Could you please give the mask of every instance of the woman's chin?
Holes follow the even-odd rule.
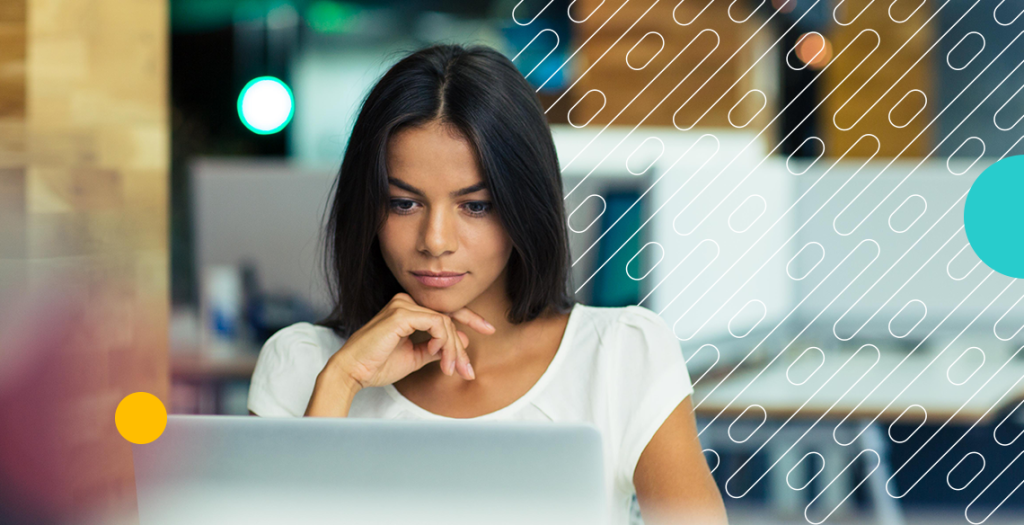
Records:
[[[451,290],[436,288],[433,289],[419,290],[411,294],[416,303],[426,308],[440,312],[451,313],[463,307],[458,294]]]

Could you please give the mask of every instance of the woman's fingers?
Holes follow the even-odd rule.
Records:
[[[402,307],[395,310],[395,317],[402,324],[398,334],[408,338],[416,330],[428,332],[431,337],[427,344],[428,351],[433,355],[446,346],[450,344],[451,335],[442,317],[433,312],[410,309]]]
[[[450,317],[472,328],[478,332],[487,335],[491,335],[496,331],[495,327],[478,314],[468,308],[464,307],[450,314]],[[401,293],[396,295],[393,301],[401,301],[406,308],[427,312],[435,312],[416,303],[407,294]]]
[[[441,313],[445,327],[449,334],[448,343],[445,347],[445,358],[442,360],[443,372],[450,376],[455,374],[456,366],[459,356],[458,344],[460,341],[455,333],[455,329],[451,319]]]
[[[447,375],[453,375],[456,371],[467,380],[475,379],[475,373],[471,366],[468,354],[464,349],[469,343],[469,337],[455,326],[454,319],[459,321],[486,335],[492,334],[496,329],[480,316],[467,308],[463,308],[450,315],[436,312],[410,301],[400,293],[395,299],[405,303],[401,308],[411,313],[417,313],[441,320],[436,324],[432,324],[429,332],[432,338],[427,345],[427,352],[431,355],[439,355],[441,371]],[[415,329],[422,330],[427,330],[418,324]]]
[[[471,365],[468,354],[465,350],[466,343],[461,338],[465,336],[458,331],[457,339],[459,340],[459,349],[462,366],[462,374],[467,380],[471,380],[475,379],[475,373]]]
[[[449,326],[451,331],[455,349],[455,353],[453,357],[453,361],[449,363],[449,375],[453,375],[457,371],[461,376],[467,380],[472,380],[475,376],[469,363],[468,353],[465,350],[465,344],[468,344],[468,337],[458,331],[453,321],[446,316],[446,322]],[[462,337],[466,337],[465,342]]]
[[[414,368],[418,370],[427,364],[441,359],[440,355],[435,353],[435,354],[430,353],[428,346],[418,348],[414,349]]]
[[[454,323],[454,321],[449,321],[452,325],[452,331],[455,335],[453,336],[457,343],[457,369],[462,377],[468,380],[473,380],[473,375],[469,361],[468,353],[465,350],[465,344]]]
[[[463,307],[451,314],[451,317],[485,335],[490,335],[494,333],[496,329],[482,317],[468,308]]]
[[[408,320],[400,331],[404,336],[407,332],[410,336],[414,330],[427,331],[431,337],[426,346],[423,358],[416,357],[417,369],[428,362],[440,360],[441,371],[447,375],[453,375],[457,369],[467,379],[472,378],[472,373],[466,371],[466,366],[456,366],[460,360],[468,364],[468,356],[462,347],[464,334],[459,334],[451,318],[446,315],[426,309],[418,309],[403,307],[400,310],[403,318]],[[420,359],[426,358],[425,362]]]
[[[427,310],[420,315],[429,316],[434,323],[431,327],[430,333],[435,338],[429,342],[438,345],[435,354],[439,354],[440,364],[443,374],[452,375],[457,371],[468,379],[473,374],[468,373],[465,366],[458,366],[460,360],[468,364],[468,356],[462,348],[462,340],[451,318],[446,315]],[[438,336],[434,333],[443,334],[443,338]],[[434,340],[440,340],[436,344]]]

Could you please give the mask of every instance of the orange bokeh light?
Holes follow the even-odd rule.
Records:
[[[830,41],[822,35],[815,32],[803,34],[798,41],[795,51],[796,55],[801,61],[815,69],[819,69],[830,62],[832,55],[832,49]]]

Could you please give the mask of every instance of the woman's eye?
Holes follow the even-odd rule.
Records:
[[[392,199],[390,202],[391,209],[395,210],[400,214],[407,213],[411,211],[411,207],[404,207],[405,204],[412,205],[416,203],[413,201],[402,199]]]
[[[491,203],[487,201],[475,201],[464,204],[470,215],[478,217],[483,216],[490,212],[491,208]],[[390,199],[390,208],[399,214],[408,214],[412,212],[413,208],[417,203],[413,201],[405,199]]]
[[[469,209],[471,214],[476,216],[480,216],[485,215],[489,212],[491,207],[491,203],[486,201],[476,201],[465,204]]]

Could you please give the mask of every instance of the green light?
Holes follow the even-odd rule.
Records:
[[[353,29],[358,22],[362,10],[357,6],[344,2],[338,2],[327,0],[321,0],[315,2],[308,7],[305,18],[310,27],[318,33],[344,33]]]
[[[240,93],[237,104],[238,113],[242,122],[248,129],[257,134],[266,135],[279,132],[288,125],[294,114],[294,97],[289,87],[279,79],[271,76],[262,76],[249,81]]]

